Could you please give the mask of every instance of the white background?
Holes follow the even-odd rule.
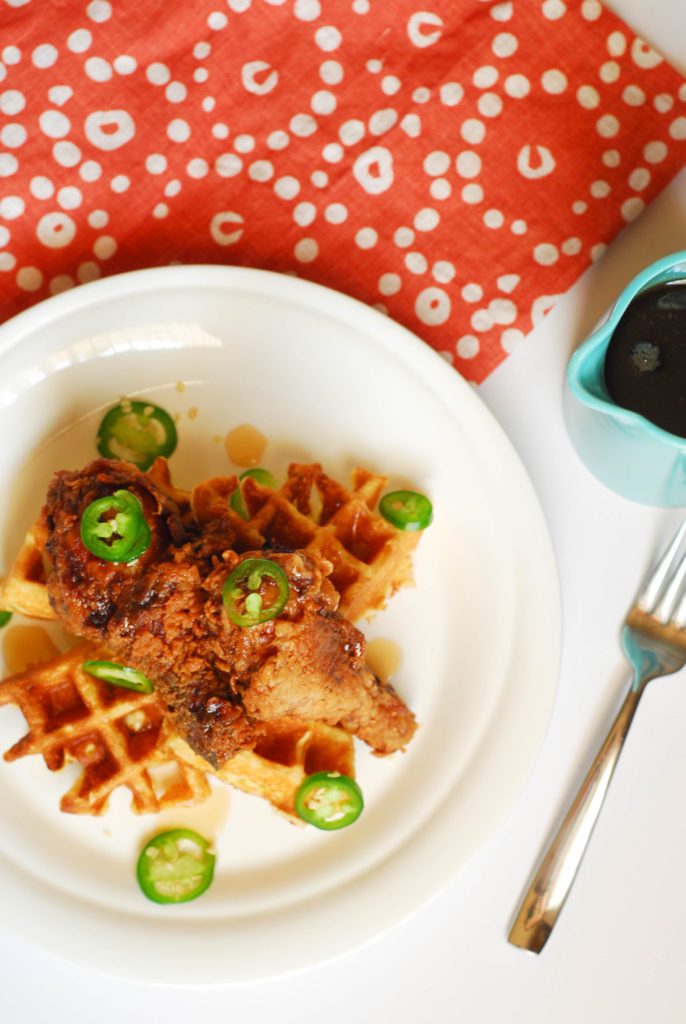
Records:
[[[624,612],[656,541],[674,523],[674,514],[635,505],[613,495],[591,477],[572,450],[564,427],[561,404],[565,366],[571,352],[629,279],[652,259],[686,247],[686,174],[682,174],[612,246],[604,258],[562,299],[548,318],[481,388],[481,394],[509,434],[531,476],[547,517],[559,565],[564,607],[564,645],[558,693],[551,724],[532,777],[509,818],[492,841],[444,892],[391,932],[336,962],[293,977],[252,985],[198,989],[153,987],[87,972],[30,947],[7,931],[0,931],[0,1019],[7,1024],[70,1024],[79,1019],[106,1024],[159,1020],[169,1024],[210,1019],[345,1024],[355,1021],[459,1021],[471,1024],[562,1024],[683,1020],[683,976],[686,939],[686,680],[683,672],[652,684],[639,710],[586,859],[555,932],[540,958],[526,954],[506,943],[508,927],[531,868],[606,727],[626,676],[617,636]],[[672,0],[614,0],[611,6],[686,73],[686,5]],[[180,934],[178,956],[184,957],[184,934]]]

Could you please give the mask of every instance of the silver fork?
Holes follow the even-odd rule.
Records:
[[[640,699],[648,683],[654,678],[674,673],[686,663],[686,557],[685,548],[686,525],[684,521],[666,551],[650,574],[626,618],[622,634],[622,646],[633,670],[633,679],[623,703],[560,828],[548,847],[521,904],[508,938],[511,944],[539,954],[551,934],[577,873],[605,798],[613,774]]]

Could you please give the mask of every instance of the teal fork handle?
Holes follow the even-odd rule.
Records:
[[[539,953],[548,939],[573,883],[590,839],[644,687],[635,685],[629,691],[606,737],[557,833],[549,845],[536,871],[532,882],[522,902],[508,938],[509,942],[528,951]]]

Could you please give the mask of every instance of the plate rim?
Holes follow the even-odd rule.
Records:
[[[276,295],[300,307],[314,308],[362,333],[414,369],[450,408],[454,401],[467,408],[487,436],[500,461],[498,468],[505,471],[515,484],[518,538],[526,550],[533,544],[538,562],[539,577],[525,575],[527,612],[518,618],[528,623],[531,612],[546,610],[545,641],[536,650],[539,674],[550,676],[543,704],[527,714],[530,734],[526,750],[510,768],[505,787],[499,790],[497,808],[480,818],[479,835],[468,854],[456,865],[450,865],[443,854],[439,873],[432,869],[432,879],[420,898],[386,912],[378,905],[378,872],[397,874],[399,864],[425,850],[427,832],[440,839],[446,831],[437,820],[440,808],[427,820],[422,837],[412,835],[392,855],[353,882],[368,907],[374,907],[373,924],[358,923],[355,940],[330,943],[311,959],[311,949],[292,948],[291,962],[282,969],[265,969],[246,974],[216,976],[216,967],[196,970],[194,978],[179,978],[173,963],[159,970],[165,956],[157,956],[156,970],[141,970],[135,953],[114,963],[87,938],[89,925],[96,928],[98,917],[105,913],[113,929],[124,937],[131,924],[126,914],[118,921],[111,908],[87,906],[77,896],[50,889],[46,883],[22,872],[3,858],[3,869],[12,873],[15,885],[10,885],[14,931],[52,953],[105,973],[155,982],[206,986],[281,977],[336,959],[372,941],[432,900],[463,871],[469,861],[493,838],[511,812],[535,767],[549,724],[559,682],[562,613],[559,578],[552,542],[541,504],[522,461],[493,413],[466,380],[415,334],[368,305],[325,286],[307,280],[260,269],[219,265],[189,264],[170,267],[148,268],[111,276],[46,299],[0,325],[0,358],[36,330],[101,302],[130,298],[132,294],[169,288],[204,287],[230,292],[239,290]],[[25,890],[37,887],[48,894],[57,921],[76,902],[85,926],[85,942],[64,941],[58,950],[47,923],[26,922],[20,912]],[[311,925],[336,909],[333,892],[318,899],[318,906],[295,907],[296,914],[305,914]],[[500,706],[490,720],[483,743],[493,743],[508,728]],[[188,923],[213,934],[218,923],[206,920]],[[292,907],[275,913],[280,919],[293,913]],[[521,644],[521,625],[517,630],[517,642]],[[159,928],[158,920],[145,922]],[[69,928],[70,937],[80,929]]]

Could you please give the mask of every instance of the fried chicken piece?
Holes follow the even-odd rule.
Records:
[[[283,569],[289,581],[289,598],[278,619],[247,629],[233,628],[224,615],[217,656],[223,655],[230,666],[233,686],[240,694],[244,708],[251,717],[260,721],[274,721],[288,716],[340,726],[362,739],[379,754],[391,753],[408,743],[415,729],[414,718],[393,688],[382,683],[364,664],[366,643],[363,634],[347,620],[336,615],[339,597],[326,575],[331,571],[331,564],[306,552],[284,553],[269,551],[227,555],[227,564],[213,573],[204,584],[216,597],[211,606],[213,613],[221,607],[221,594],[228,571],[247,558],[266,555]]]
[[[179,732],[197,752],[218,768],[239,750],[253,747],[260,735],[260,723],[288,716],[345,727],[383,755],[405,746],[415,731],[415,720],[396,692],[384,685],[364,666],[365,638],[353,625],[335,614],[339,598],[327,577],[330,563],[302,552],[264,551],[235,554],[229,533],[209,539],[182,517],[172,497],[131,464],[99,459],[80,472],[59,472],[52,481],[43,514],[49,564],[48,587],[51,603],[65,626],[76,635],[104,645],[113,657],[144,672],[155,684]],[[153,535],[149,549],[132,563],[107,563],[91,554],[80,539],[80,518],[90,502],[121,488],[137,495]],[[289,597],[279,617],[246,629],[232,624],[223,608],[222,592],[227,576],[242,559],[256,556],[270,558],[284,570],[289,584]]]
[[[182,523],[177,505],[144,474],[130,464],[102,459],[92,463],[82,472],[57,474],[51,483],[42,516],[47,538],[48,594],[57,615],[71,633],[105,646],[114,658],[143,672],[154,682],[179,733],[212,764],[218,766],[242,748],[252,748],[259,734],[231,690],[228,674],[208,659],[207,627],[200,564],[194,557],[194,538]],[[151,530],[151,546],[133,563],[112,563],[96,558],[83,544],[80,534],[81,515],[91,502],[122,488],[138,497]]]

